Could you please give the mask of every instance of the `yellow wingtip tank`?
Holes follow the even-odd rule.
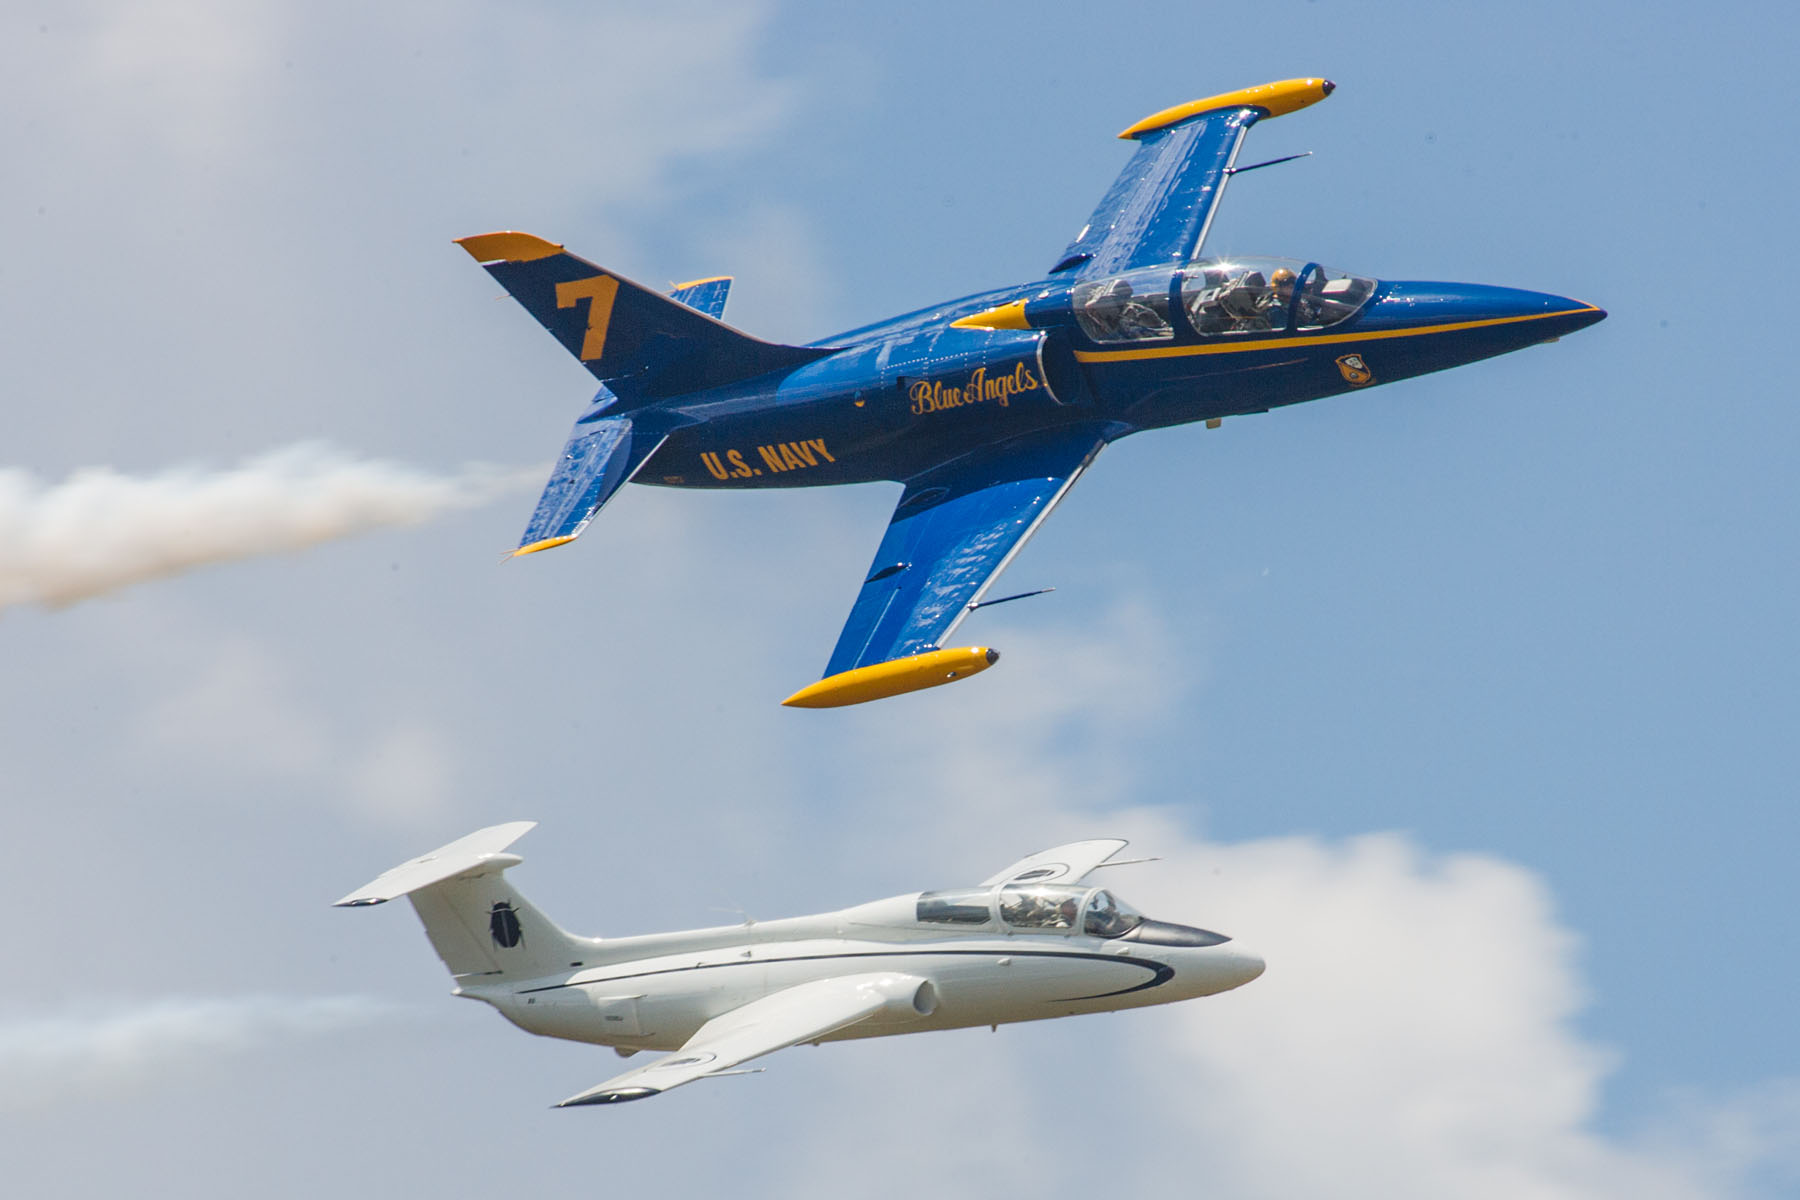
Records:
[[[453,239],[480,264],[499,261],[514,262],[527,262],[549,257],[563,252],[564,247],[528,233],[513,231],[502,231]]]
[[[518,548],[509,553],[508,557],[517,557],[534,553],[566,544],[575,540],[575,534],[544,539]]]
[[[933,651],[855,669],[830,676],[796,692],[782,702],[785,707],[824,708],[852,705],[945,684],[985,670],[999,659],[999,651],[984,647],[968,647]]]
[[[1322,100],[1335,89],[1335,84],[1323,78],[1309,77],[1279,81],[1200,99],[1166,109],[1145,118],[1120,133],[1118,138],[1131,140],[1209,111],[1244,107],[1261,108],[1271,117],[1284,115]]]

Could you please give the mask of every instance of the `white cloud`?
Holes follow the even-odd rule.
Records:
[[[0,470],[0,607],[24,603],[61,606],[137,583],[228,560],[292,551],[376,528],[417,524],[450,510],[472,506],[537,483],[544,474],[473,466],[456,475],[437,475],[393,463],[358,459],[321,445],[300,445],[270,452],[223,471],[184,466],[148,476],[131,476],[103,467],[81,468],[59,484],[46,484],[22,469]]]
[[[37,1109],[46,1103],[148,1085],[171,1073],[191,1070],[217,1060],[253,1052],[272,1043],[336,1033],[385,1019],[394,1009],[383,1002],[356,996],[244,996],[223,998],[163,999],[137,1005],[0,1021],[0,1110]]]
[[[886,859],[967,856],[970,843],[994,849],[969,861],[975,871],[1062,839],[1117,833],[1162,862],[1095,876],[1153,915],[1220,929],[1264,955],[1264,977],[1226,996],[985,1039],[925,1038],[880,1068],[895,1075],[882,1083],[916,1101],[883,1108],[882,1127],[903,1143],[942,1129],[990,1129],[999,1098],[1035,1094],[1047,1119],[1103,1080],[1105,1097],[1089,1097],[1079,1139],[1054,1120],[1007,1129],[1004,1157],[1027,1178],[1152,1192],[1179,1178],[1230,1196],[1673,1198],[1744,1194],[1758,1171],[1782,1168],[1800,1121],[1790,1086],[1723,1104],[1692,1103],[1680,1127],[1705,1131],[1684,1141],[1659,1130],[1625,1138],[1598,1128],[1603,1086],[1618,1057],[1576,1025],[1587,1000],[1578,938],[1559,918],[1546,882],[1528,867],[1487,854],[1434,853],[1399,832],[1335,840],[1305,835],[1232,844],[1207,841],[1176,816],[1205,804],[1204,780],[1174,808],[1118,809],[1137,783],[1133,757],[1144,742],[1204,735],[1204,729],[1169,732],[1161,715],[1182,688],[1165,653],[1168,631],[1142,606],[1123,600],[1103,628],[1006,637],[1010,656],[985,678],[954,686],[868,739],[867,813],[908,813],[912,821],[881,825]],[[811,1188],[899,1198],[942,1185],[942,1160],[913,1153],[869,1157],[819,1148],[794,1173]],[[1098,1115],[1132,1127],[1102,1171],[1085,1136]],[[866,1071],[843,1083],[843,1106],[869,1085]],[[966,1073],[991,1074],[1003,1063],[1000,1082],[965,1089]]]

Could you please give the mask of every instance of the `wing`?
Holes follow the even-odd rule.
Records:
[[[1282,81],[1199,100],[1154,114],[1119,135],[1137,143],[1137,151],[1050,273],[1074,270],[1080,275],[1110,275],[1140,267],[1185,263],[1197,256],[1248,127],[1265,116],[1281,115],[1321,100],[1336,86],[1320,78]]]
[[[557,1107],[615,1103],[645,1098],[709,1075],[720,1074],[743,1062],[796,1044],[818,1039],[885,1011],[905,1018],[926,1015],[935,1007],[935,998],[925,978],[886,971],[819,980],[786,989],[721,1015],[706,1023],[676,1052],[562,1101]]]
[[[1013,864],[980,884],[984,888],[1018,881],[1076,883],[1128,844],[1124,839],[1097,839],[1063,845],[1033,854]]]
[[[987,650],[942,651],[938,648],[1106,442],[1103,426],[1083,423],[1045,431],[984,448],[909,480],[821,681],[784,702],[799,707],[830,707],[926,687],[984,668],[996,655],[970,665],[944,656],[991,655]],[[914,663],[923,664],[923,674],[912,678]],[[899,659],[904,665],[883,672]]]

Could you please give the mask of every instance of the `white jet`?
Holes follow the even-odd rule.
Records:
[[[616,938],[583,938],[563,931],[511,888],[503,873],[524,860],[505,850],[536,823],[516,822],[486,828],[386,872],[336,905],[365,907],[408,895],[440,957],[456,979],[455,994],[484,1001],[530,1033],[611,1046],[623,1057],[644,1049],[675,1052],[562,1101],[559,1107],[639,1100],[701,1078],[733,1073],[737,1064],[796,1044],[1026,1021],[1167,1003],[1234,989],[1263,973],[1264,961],[1217,932],[1145,918],[1105,889],[1081,883],[1128,843],[1118,839],[1085,840],[1033,854],[975,887],[906,894],[834,912],[715,928]]]

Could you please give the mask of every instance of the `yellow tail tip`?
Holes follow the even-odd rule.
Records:
[[[515,231],[503,231],[453,239],[478,262],[486,263],[498,261],[523,262],[546,258],[563,252],[564,247],[531,234]]]
[[[933,651],[859,668],[829,676],[792,694],[782,702],[785,707],[824,708],[846,706],[943,685],[985,670],[999,659],[999,651],[985,647],[968,647]]]

